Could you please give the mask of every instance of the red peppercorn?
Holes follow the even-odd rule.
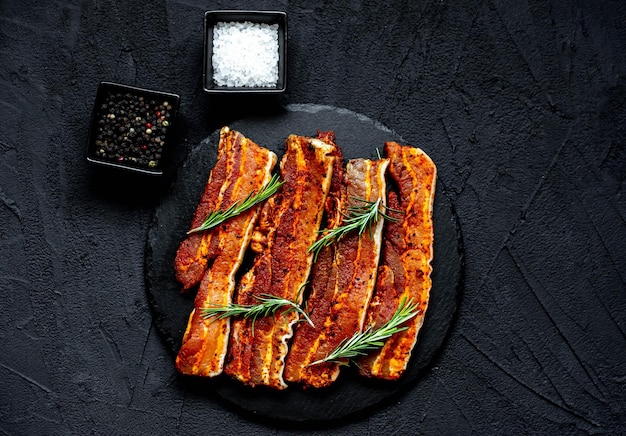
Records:
[[[152,128],[152,124],[149,122],[147,122],[146,125],[147,128]]]
[[[142,145],[141,148],[143,150],[147,150],[148,146],[147,148],[147,145]]]
[[[155,114],[157,117],[160,117],[161,114],[160,111],[156,111]]]

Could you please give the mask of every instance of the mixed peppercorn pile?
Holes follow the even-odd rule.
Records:
[[[171,122],[172,104],[167,101],[159,101],[130,93],[110,93],[105,98],[100,107],[97,118],[97,133],[95,143],[95,154],[98,158],[132,166],[154,168],[158,167],[163,154],[167,132]]]

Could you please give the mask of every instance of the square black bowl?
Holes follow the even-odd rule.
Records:
[[[171,142],[171,133],[174,126],[180,98],[175,94],[151,90],[108,82],[101,82],[98,87],[94,105],[87,147],[87,160],[94,164],[128,170],[133,172],[158,176],[163,175],[166,160]]]
[[[221,11],[206,11],[204,21],[204,51],[203,82],[204,90],[210,93],[281,93],[285,91],[287,78],[287,16],[285,12],[275,11],[246,11],[225,10]],[[213,53],[213,35],[215,25],[221,22],[247,22],[258,24],[278,25],[278,79],[275,87],[259,87],[247,86],[243,87],[219,86],[214,82]]]

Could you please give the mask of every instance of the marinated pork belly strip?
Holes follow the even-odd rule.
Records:
[[[307,249],[316,240],[322,216],[323,208],[331,182],[335,150],[334,146],[315,139],[292,135],[287,138],[285,154],[281,161],[281,173],[284,184],[278,192],[266,202],[257,226],[255,241],[262,250],[255,257],[251,268],[242,278],[237,286],[236,303],[241,304],[258,304],[256,296],[268,294],[294,301],[302,299],[301,290],[307,281],[314,256]],[[293,325],[299,318],[296,312],[279,311],[274,315],[255,320],[238,318],[233,319],[228,355],[224,370],[228,374],[248,385],[265,385],[279,390],[286,387],[283,377],[284,360],[288,350],[287,342],[293,334]]]
[[[240,266],[251,237],[260,205],[246,211],[213,228],[199,234],[200,238],[188,238],[192,243],[183,242],[177,258],[177,267],[204,263],[205,267],[183,339],[182,345],[176,359],[176,367],[182,374],[205,376],[214,376],[222,372],[231,322],[227,319],[203,319],[201,308],[229,305],[235,286],[235,276]],[[224,210],[236,201],[244,200],[251,192],[257,192],[268,183],[277,160],[276,154],[257,145],[237,132],[224,128],[220,133],[220,141],[217,165],[212,172],[200,205],[192,223],[192,227],[198,226],[212,210],[208,205]],[[181,263],[185,253],[193,254],[190,265]],[[190,247],[195,247],[195,253]]]
[[[233,202],[244,199],[251,191],[257,191],[268,183],[267,172],[272,170],[277,160],[276,154],[258,145],[238,132],[225,127],[220,132],[217,161],[211,172],[203,193],[192,219],[190,228],[195,228],[201,225],[209,214],[215,210],[226,210]],[[204,276],[209,260],[219,253],[218,241],[214,239],[215,232],[210,231],[190,234],[180,245],[177,251],[175,261],[175,270],[177,279],[183,286],[183,292],[198,284]]]
[[[337,379],[340,371],[340,364],[329,362],[308,366],[313,362],[323,359],[335,349],[343,340],[362,330],[366,312],[374,287],[382,240],[383,219],[371,226],[371,233],[366,232],[360,236],[356,231],[346,235],[336,243],[324,250],[314,265],[311,282],[311,293],[306,305],[315,327],[305,323],[300,324],[296,330],[285,365],[285,379],[290,382],[300,382],[306,386],[319,387],[327,386]],[[346,215],[350,207],[359,207],[364,205],[363,200],[374,202],[380,198],[385,199],[386,191],[385,175],[389,162],[386,158],[376,161],[362,159],[355,159],[348,162],[346,169],[345,188],[342,202],[345,206],[342,211]]]
[[[402,215],[390,212],[399,222],[386,222],[382,259],[379,270],[376,287],[367,315],[368,325],[380,326],[389,320],[398,307],[403,298],[410,299],[419,305],[420,313],[406,323],[408,329],[398,333],[389,338],[383,347],[359,360],[359,369],[361,374],[371,377],[393,380],[398,379],[406,369],[427,309],[431,287],[431,279],[434,235],[432,217],[436,178],[436,167],[429,157],[420,149],[409,146],[402,146],[394,142],[386,142],[385,147],[386,155],[391,161],[389,172],[399,192],[390,192],[388,196],[388,208],[403,211]]]
[[[331,244],[321,249],[312,267],[311,278],[306,291],[311,294],[307,302],[307,310],[309,306],[309,301],[313,298],[315,308],[309,315],[316,328],[302,329],[305,323],[298,324],[294,333],[294,340],[297,339],[296,349],[294,353],[294,342],[290,346],[284,372],[284,380],[291,382],[301,382],[303,367],[309,362],[304,362],[304,350],[298,351],[302,348],[310,346],[319,334],[320,328],[323,324],[327,313],[329,313],[332,300],[325,297],[324,291],[333,290],[329,285],[336,282],[336,270],[334,266],[336,244]],[[345,173],[343,164],[344,160],[340,148],[335,145],[337,151],[330,188],[325,202],[322,228],[331,229],[338,227],[342,222],[345,197],[345,190],[344,179]],[[325,142],[335,144],[335,137],[333,132],[320,132],[317,137]],[[303,357],[295,359],[292,354]],[[305,325],[311,327],[310,323]]]

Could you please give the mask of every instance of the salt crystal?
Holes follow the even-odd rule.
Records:
[[[213,80],[218,86],[233,87],[276,87],[279,75],[278,70],[279,53],[278,38],[278,24],[268,24],[245,22],[217,22],[213,30],[213,53],[212,57],[213,73]]]

